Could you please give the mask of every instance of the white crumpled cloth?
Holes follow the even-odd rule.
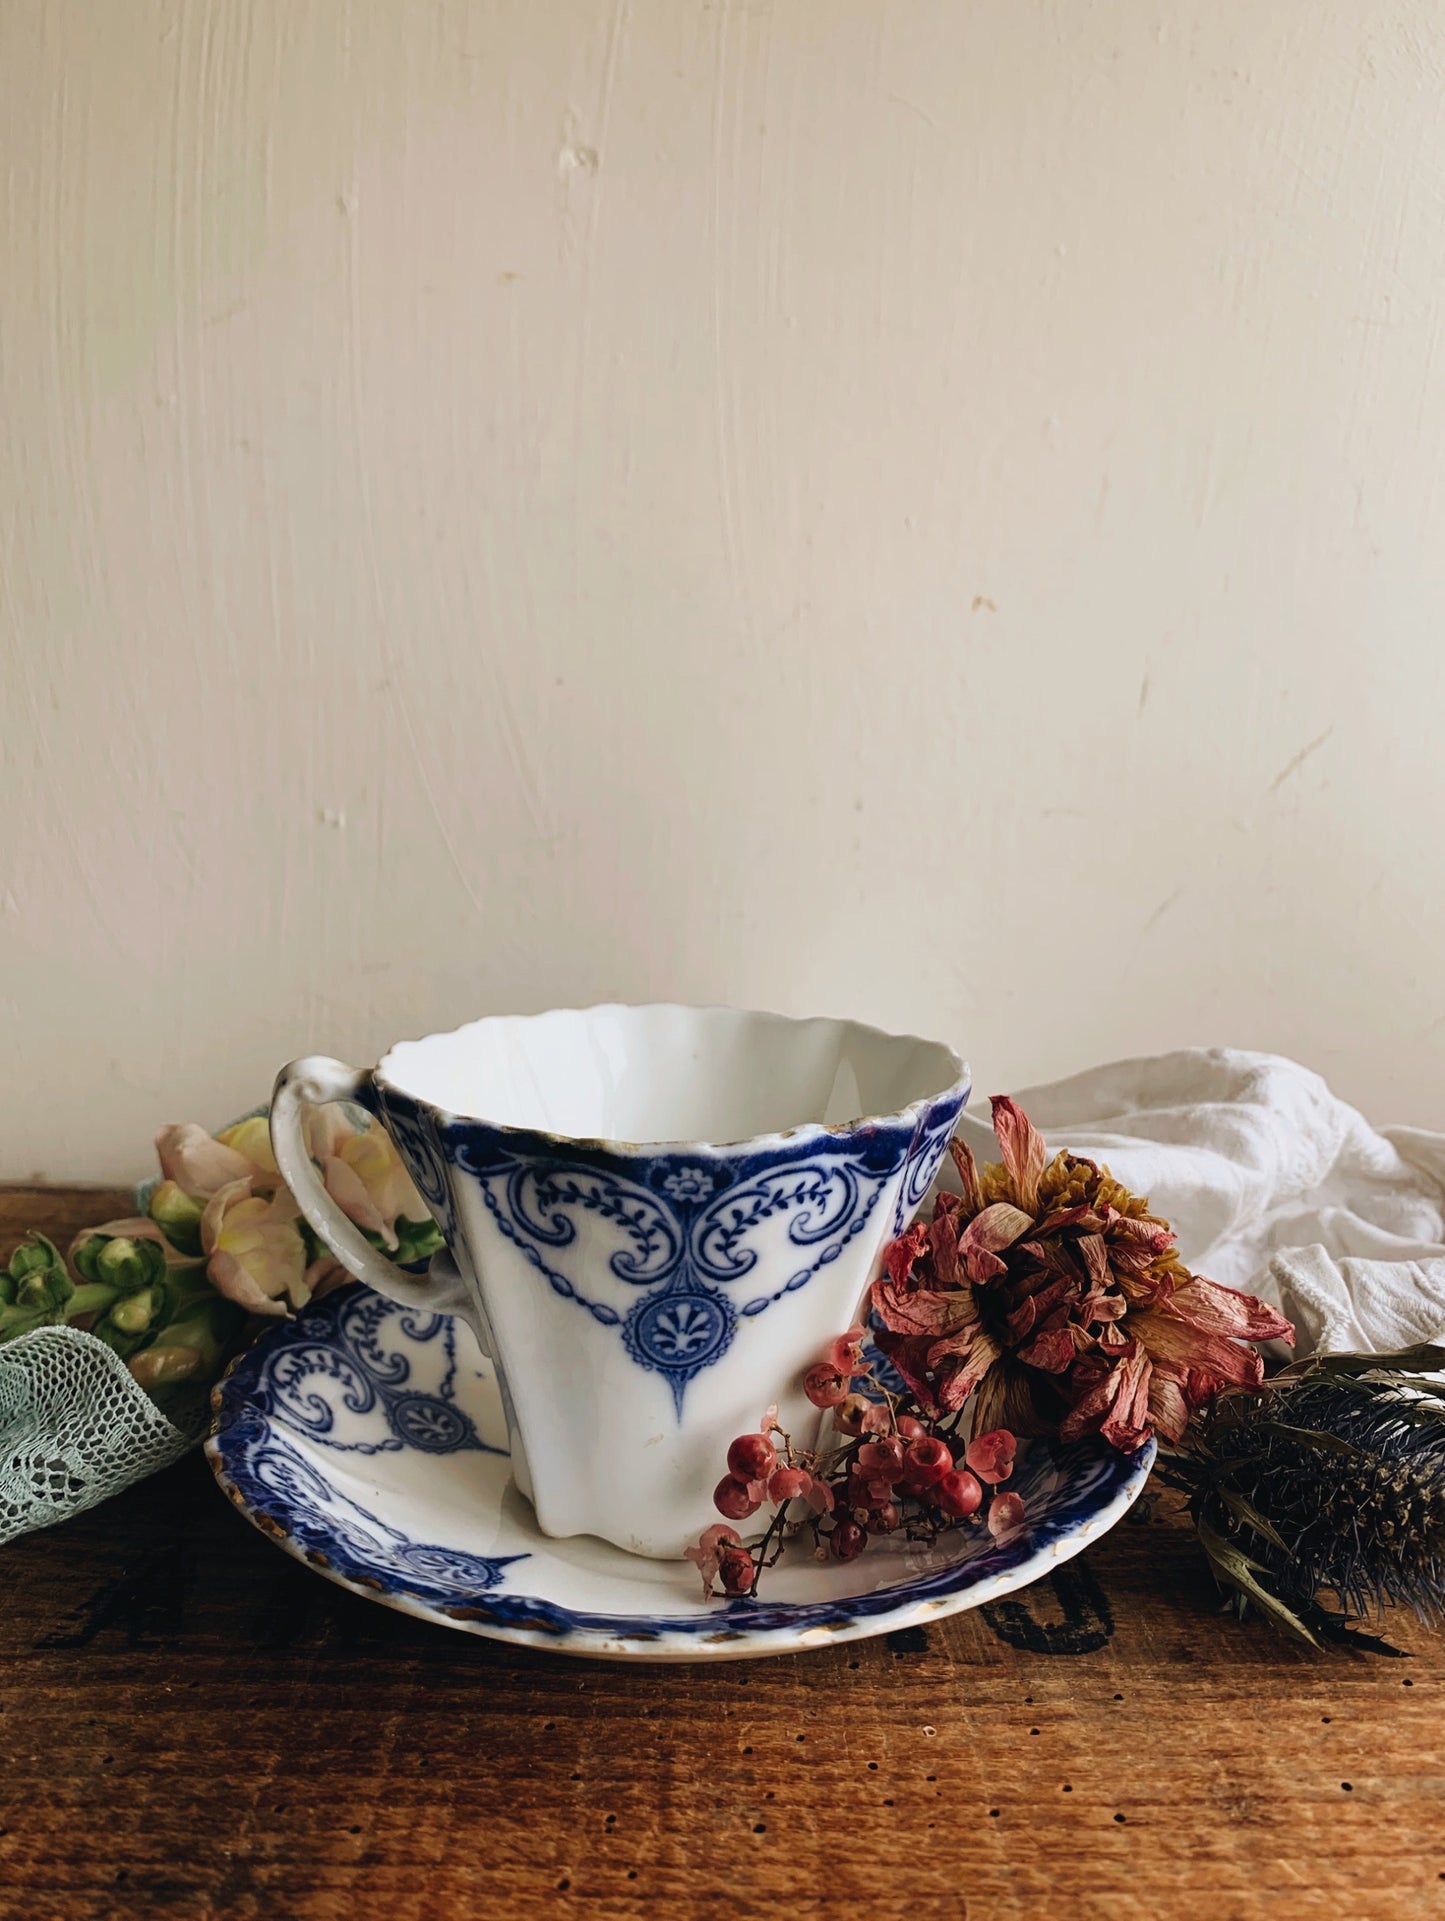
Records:
[[[1408,1128],[1374,1128],[1312,1071],[1283,1057],[1229,1049],[1198,1049],[1116,1063],[1014,1094],[1053,1150],[1063,1147],[1101,1163],[1177,1229],[1181,1256],[1191,1269],[1275,1303],[1297,1328],[1297,1353],[1354,1351],[1388,1353],[1426,1340],[1445,1341],[1445,1135]],[[959,1130],[980,1160],[998,1158],[982,1100]]]

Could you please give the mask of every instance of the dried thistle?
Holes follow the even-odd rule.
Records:
[[[1428,1626],[1445,1619],[1445,1390],[1425,1376],[1445,1368],[1445,1348],[1423,1346],[1389,1356],[1333,1355],[1296,1363],[1257,1389],[1232,1390],[1195,1416],[1180,1448],[1161,1451],[1158,1473],[1183,1493],[1210,1566],[1242,1616],[1252,1604],[1275,1625],[1318,1648],[1325,1640],[1397,1655],[1400,1650],[1353,1624],[1375,1619],[1387,1604],[1404,1605]]]

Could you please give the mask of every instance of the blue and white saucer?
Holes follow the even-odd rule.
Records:
[[[995,1600],[1036,1580],[1101,1537],[1138,1498],[1154,1461],[1154,1443],[1127,1458],[1096,1442],[1063,1450],[1032,1442],[1021,1449],[1012,1484],[1027,1502],[1029,1524],[1018,1537],[997,1545],[981,1530],[954,1530],[929,1549],[896,1537],[874,1542],[853,1564],[819,1563],[805,1546],[791,1547],[766,1578],[765,1599],[705,1602],[692,1565],[641,1559],[591,1537],[555,1539],[539,1533],[530,1505],[511,1486],[502,1408],[492,1371],[461,1324],[394,1305],[353,1283],[266,1333],[218,1386],[208,1456],[220,1485],[249,1520],[288,1552],[346,1588],[430,1621],[484,1636],[584,1656],[658,1661],[734,1659],[814,1648],[891,1631]]]

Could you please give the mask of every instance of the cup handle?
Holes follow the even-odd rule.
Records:
[[[354,1102],[366,1107],[376,1125],[381,1125],[369,1096],[372,1076],[329,1057],[315,1056],[294,1060],[281,1070],[274,1085],[269,1121],[271,1142],[280,1173],[310,1225],[352,1275],[381,1294],[402,1305],[427,1312],[459,1315],[481,1336],[469,1289],[451,1259],[437,1259],[426,1276],[409,1273],[372,1246],[327,1192],[306,1147],[302,1129],[302,1103]]]

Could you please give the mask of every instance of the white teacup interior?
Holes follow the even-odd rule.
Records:
[[[379,1066],[382,1078],[402,1091],[454,1115],[576,1138],[639,1143],[686,1142],[728,1144],[816,1123],[833,1126],[872,1116],[884,1117],[952,1088],[965,1071],[954,1053],[939,1044],[832,1019],[802,1019],[725,1009],[610,1005],[536,1015],[488,1017],[453,1032],[395,1046]]]

